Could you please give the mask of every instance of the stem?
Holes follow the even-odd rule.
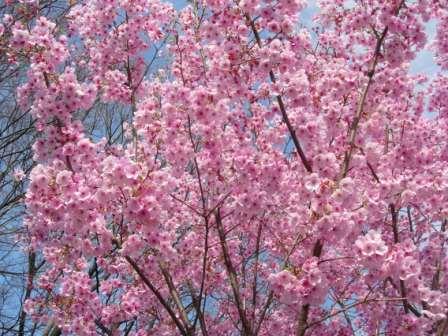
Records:
[[[282,115],[283,121],[286,125],[295,147],[300,158],[307,172],[312,173],[312,167],[306,156],[298,139],[293,126],[290,121],[281,95],[276,95],[276,99],[280,110]],[[253,21],[248,14],[245,14],[246,20],[248,21],[254,35],[260,49],[262,45],[261,39]],[[274,72],[270,69],[269,74],[270,78],[273,83],[276,83],[276,78]]]
[[[255,328],[255,324],[256,320],[255,318],[257,293],[258,270],[259,262],[259,258],[260,246],[262,231],[262,224],[260,224],[258,230],[256,242],[255,262],[254,271],[254,277],[252,291],[252,320],[253,328]]]
[[[307,323],[309,313],[310,305],[311,304],[303,304],[302,307],[298,317],[298,322],[296,332],[296,336],[304,336],[306,331],[308,327],[308,321]],[[321,241],[317,240],[313,248],[313,256],[319,258],[321,258],[320,257],[322,253],[323,245]]]
[[[201,307],[201,301],[200,299],[199,301],[194,292],[194,290],[190,282],[188,285],[192,299],[192,302],[195,308],[197,313],[193,325],[193,331],[195,328],[198,320],[199,320],[201,331],[203,336],[208,336],[208,334],[207,330],[203,313]]]
[[[32,292],[34,278],[36,271],[35,263],[36,259],[36,255],[34,252],[30,252],[28,258],[28,280],[27,284],[23,304],[31,295],[31,290]],[[27,315],[22,306],[22,310],[20,314],[19,321],[19,326],[18,335],[21,336],[25,336],[24,332],[26,319],[26,315]]]
[[[164,266],[165,265],[160,264],[160,268],[162,272],[164,278],[168,286],[171,295],[179,311],[180,315],[180,317],[187,330],[187,333],[190,333],[193,329],[191,325],[185,312],[185,308],[184,308],[177,291],[175,287],[171,276],[168,271]]]
[[[349,149],[345,152],[341,178],[346,177],[349,169],[351,159],[355,145],[356,137],[360,120],[363,113],[368,93],[371,86],[378,62],[382,45],[388,32],[388,26],[386,26],[380,36],[376,32],[377,42],[375,48],[374,54],[369,67],[367,74],[368,79],[363,91],[359,100],[358,106],[355,117],[350,126],[349,133]],[[396,9],[394,14],[397,15],[404,4],[406,0],[402,0],[398,7]]]
[[[407,314],[411,311],[415,316],[420,317],[421,313],[416,310],[408,301],[406,297],[407,296],[407,292],[406,288],[405,283],[404,281],[400,279],[399,286],[400,284],[400,294],[403,298],[402,302],[405,313]],[[394,239],[395,244],[399,243],[398,222],[398,211],[395,210],[395,206],[392,204],[389,205],[392,218],[392,224]]]
[[[140,277],[145,284],[153,293],[166,310],[177,327],[183,336],[189,336],[190,334],[184,327],[177,317],[176,315],[170,306],[165,300],[159,291],[154,286],[151,282],[146,276],[134,260],[130,256],[125,256],[125,258],[132,267]]]
[[[251,327],[245,313],[242,302],[239,289],[239,285],[236,272],[231,260],[226,241],[225,233],[223,227],[220,213],[219,209],[215,212],[215,216],[219,237],[224,257],[224,261],[229,278],[233,293],[234,299],[235,299],[239,315],[241,320],[243,331],[243,336],[251,336],[252,332]]]
[[[345,152],[341,178],[346,177],[349,169],[351,159],[355,145],[356,137],[361,117],[364,111],[365,104],[369,90],[373,81],[373,77],[375,73],[378,60],[383,42],[388,31],[387,25],[378,39],[376,45],[374,55],[369,68],[367,75],[368,79],[363,91],[359,100],[358,106],[355,117],[353,120],[349,130],[349,149]]]

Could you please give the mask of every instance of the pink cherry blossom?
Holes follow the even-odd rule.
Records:
[[[19,169],[14,170],[13,175],[14,180],[18,182],[23,180],[26,176],[22,169],[19,168]]]
[[[442,1],[363,1],[321,0],[311,22],[304,22],[305,9],[315,2],[298,0],[256,1],[205,0],[176,6],[164,1],[128,0],[77,1],[65,14],[63,29],[43,15],[30,23],[3,18],[8,44],[7,58],[27,61],[27,78],[18,89],[18,103],[32,114],[40,133],[32,148],[35,162],[25,199],[27,236],[23,244],[43,255],[46,263],[24,308],[35,321],[53,322],[64,335],[298,335],[441,335],[446,333],[448,301],[447,211],[448,191],[447,144],[448,114],[447,44],[446,29],[448,13]],[[410,65],[427,45],[440,66],[431,77],[414,73]],[[87,120],[79,120],[93,109],[101,109],[110,128],[89,134]],[[436,36],[432,42],[426,31],[427,22],[436,22]],[[113,128],[124,136],[115,138]]]
[[[361,254],[368,257],[370,256],[377,255],[382,256],[386,254],[388,250],[388,248],[384,241],[383,241],[379,232],[372,230],[370,230],[367,234],[358,238],[355,243],[356,247],[360,250]]]

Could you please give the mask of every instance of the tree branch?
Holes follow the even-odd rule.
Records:
[[[216,224],[218,232],[223,254],[225,264],[233,294],[241,321],[243,330],[243,336],[252,336],[252,330],[249,321],[247,320],[246,313],[244,309],[240,294],[238,281],[236,272],[232,263],[228,249],[226,241],[225,233],[223,227],[219,207],[215,213]]]
[[[281,95],[276,95],[276,99],[280,110],[282,115],[283,121],[286,125],[295,147],[298,154],[307,172],[312,173],[312,167],[305,154],[300,143],[300,142],[290,121]],[[262,46],[262,42],[259,34],[257,30],[254,22],[249,15],[250,14],[245,14],[246,19],[249,24],[254,35],[257,43],[260,49]],[[276,78],[274,72],[270,69],[269,74],[270,78],[273,83],[276,83]]]

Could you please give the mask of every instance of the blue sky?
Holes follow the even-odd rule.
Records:
[[[415,60],[411,64],[411,73],[420,73],[428,75],[433,76],[440,70],[439,66],[435,63],[434,58],[435,54],[428,49],[430,48],[425,48],[424,50],[420,51]],[[436,27],[437,23],[435,20],[431,20],[426,24],[425,29],[427,36],[428,41],[427,42],[427,46],[434,40],[436,33]]]

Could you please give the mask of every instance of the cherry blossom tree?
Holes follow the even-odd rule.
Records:
[[[314,28],[308,29],[299,18],[308,3],[300,0],[257,1],[197,0],[181,6],[157,0],[93,0],[77,2],[66,15],[67,24],[64,30],[43,15],[31,25],[5,23],[2,29],[12,33],[7,55],[12,63],[24,58],[29,64],[26,83],[17,90],[22,108],[29,108],[42,136],[32,145],[37,165],[32,169],[26,201],[30,251],[41,251],[48,268],[34,283],[35,291],[26,302],[26,311],[37,321],[50,324],[49,333],[69,335],[386,335],[445,335],[448,331],[447,221],[448,149],[446,138],[448,105],[448,3],[443,0],[366,0],[362,1],[320,0]],[[89,135],[78,116],[99,102],[127,108],[131,116],[121,145]],[[441,70],[432,78],[410,73],[410,62],[427,46],[431,47]],[[153,51],[170,59],[164,70],[148,76]],[[438,28],[434,41],[427,40],[425,23],[435,19]]]
[[[32,117],[26,109],[22,109],[18,106],[15,92],[18,86],[24,81],[26,66],[24,62],[11,63],[7,54],[9,40],[11,36],[10,30],[5,30],[5,24],[13,25],[15,21],[20,21],[25,24],[31,22],[36,17],[37,13],[56,19],[63,16],[63,8],[61,1],[42,1],[38,4],[27,4],[16,1],[3,1],[0,5],[0,14],[3,24],[0,30],[0,158],[0,326],[0,335],[32,335],[38,327],[33,323],[29,323],[22,306],[23,301],[31,294],[32,288],[27,282],[31,282],[39,268],[40,260],[36,260],[35,252],[21,249],[20,242],[17,238],[24,235],[26,231],[21,221],[24,211],[24,207],[21,201],[24,196],[26,181],[25,177],[33,165],[31,146],[36,137]]]
[[[23,198],[28,181],[27,176],[33,165],[31,146],[38,136],[34,126],[34,121],[27,107],[22,108],[17,104],[16,90],[26,79],[25,74],[29,65],[26,57],[18,57],[15,62],[11,62],[10,56],[7,52],[12,31],[4,27],[13,26],[16,21],[32,28],[37,17],[45,16],[55,22],[60,29],[64,28],[67,11],[76,3],[59,0],[46,0],[37,2],[9,1],[0,3],[0,16],[2,24],[0,42],[0,207],[0,335],[37,335],[46,327],[37,321],[32,321],[23,309],[23,302],[33,295],[34,288],[33,283],[47,263],[42,259],[40,251],[34,251],[26,248],[27,229],[22,222],[24,211]],[[99,132],[104,135],[111,144],[122,140],[121,124],[130,115],[125,109],[111,104],[105,105],[98,101],[89,110],[77,111],[76,118],[82,120],[87,132],[93,136]],[[25,238],[24,245],[20,238]]]

